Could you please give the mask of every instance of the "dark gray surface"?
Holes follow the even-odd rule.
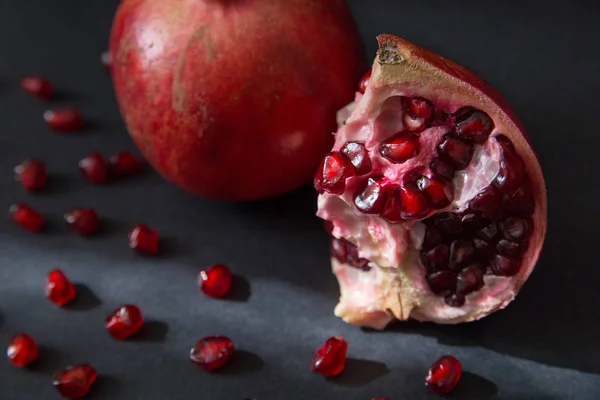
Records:
[[[23,199],[48,214],[50,229],[40,236],[23,232],[8,222],[0,224],[0,343],[5,343],[14,331],[27,331],[42,345],[42,360],[33,371],[17,370],[0,359],[0,400],[58,399],[48,377],[52,370],[67,364],[89,362],[102,374],[89,399],[259,399],[370,399],[375,396],[414,400],[438,398],[423,389],[423,378],[430,363],[446,352],[460,357],[467,372],[451,399],[597,399],[600,395],[600,307],[597,294],[600,277],[596,248],[599,214],[597,203],[600,138],[597,119],[600,101],[599,10],[592,2],[569,2],[570,8],[559,9],[546,2],[474,2],[351,0],[370,58],[375,54],[375,35],[382,32],[401,34],[468,67],[496,86],[521,114],[542,160],[549,191],[549,232],[542,261],[517,300],[509,308],[482,321],[460,326],[407,323],[383,333],[368,332],[341,322],[331,314],[339,293],[328,267],[328,244],[315,213],[314,192],[309,188],[274,201],[242,205],[217,204],[187,196],[152,174],[100,188],[87,184],[78,176],[77,161],[93,149],[109,154],[133,146],[122,125],[108,76],[99,62],[118,0],[0,0],[0,208]],[[63,136],[48,132],[41,117],[46,105],[19,92],[19,77],[29,74],[46,74],[63,93],[55,104],[78,104],[95,124],[83,134]],[[201,296],[196,286],[196,275],[203,266],[223,261],[248,280],[252,293],[247,301],[214,301]],[[229,335],[243,352],[223,373],[209,375],[189,364],[186,354],[199,337],[216,333]],[[307,369],[314,349],[330,335],[344,335],[350,343],[348,370],[338,379],[327,381]],[[103,317],[116,306],[129,301],[140,305],[150,323],[142,338],[124,343],[112,341],[103,329]],[[76,282],[87,287],[73,309],[59,310],[44,300],[43,287],[44,273],[60,266]],[[46,159],[54,181],[48,193],[28,196],[13,180],[11,168],[29,155]],[[107,230],[97,238],[83,239],[72,235],[62,226],[61,215],[67,208],[78,205],[94,207],[107,221]],[[150,224],[164,236],[169,251],[159,258],[142,258],[128,251],[127,230],[139,220]]]

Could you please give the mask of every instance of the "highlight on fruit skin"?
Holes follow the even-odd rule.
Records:
[[[391,35],[378,35],[379,49],[369,78],[361,82],[354,101],[339,111],[335,143],[326,158],[349,160],[353,165],[340,170],[339,164],[324,162],[314,175],[319,194],[317,215],[326,221],[331,239],[331,264],[342,294],[334,313],[349,323],[381,329],[394,319],[413,319],[447,324],[477,320],[505,307],[513,300],[535,267],[545,238],[547,214],[546,188],[540,164],[522,125],[506,101],[488,84],[467,69],[404,39]]]

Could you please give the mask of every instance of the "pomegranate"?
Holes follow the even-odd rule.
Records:
[[[339,375],[345,368],[348,345],[345,339],[340,336],[330,338],[318,348],[314,355],[310,366],[312,371],[327,377]]]
[[[332,133],[336,127],[336,111],[353,99],[353,88],[364,71],[363,49],[349,9],[342,0],[294,0],[282,1],[260,0],[249,1],[239,0],[139,0],[121,2],[113,24],[110,43],[113,81],[120,109],[132,137],[151,164],[165,177],[180,187],[199,195],[220,200],[237,201],[253,200],[282,194],[308,183],[322,156],[333,143]]]
[[[317,215],[325,220],[331,237],[332,267],[340,285],[341,296],[334,313],[350,323],[382,329],[393,319],[457,323],[479,319],[505,307],[512,301],[531,273],[539,257],[546,231],[546,189],[540,165],[521,124],[504,99],[477,76],[457,64],[407,41],[391,35],[380,35],[378,52],[371,74],[356,94],[355,100],[338,113],[339,128],[333,148],[325,157],[315,176],[315,186],[319,193]]]

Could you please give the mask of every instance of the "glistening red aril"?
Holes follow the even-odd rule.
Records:
[[[447,355],[442,357],[433,364],[429,370],[428,374],[425,379],[425,386],[430,390],[438,394],[446,394],[452,391],[460,380],[462,373],[462,365],[455,357]]]
[[[18,333],[10,338],[7,350],[7,356],[10,362],[14,365],[21,368],[25,368],[38,359],[39,355],[39,349],[35,340],[25,333]]]
[[[98,152],[94,152],[79,161],[79,168],[82,175],[85,179],[92,183],[99,184],[105,183],[108,179],[108,169],[107,164],[103,156]]]
[[[28,205],[24,203],[16,203],[11,206],[9,210],[9,214],[14,222],[15,222],[24,229],[28,231],[36,233],[41,231],[44,227],[45,223],[45,217],[40,213]]]
[[[51,98],[53,93],[53,85],[49,80],[42,77],[36,77],[32,76],[23,78],[21,82],[21,88],[26,92],[33,96],[46,100]]]
[[[366,92],[371,76],[371,70],[370,70],[364,74],[359,83],[358,90],[361,94],[364,94]]]
[[[200,272],[199,277],[199,285],[202,292],[209,297],[218,298],[225,296],[230,291],[232,280],[232,275],[228,267],[222,264],[216,264]]]
[[[194,345],[190,351],[190,360],[195,364],[205,370],[210,371],[216,370],[222,367],[231,359],[235,352],[235,348],[232,341],[228,337],[222,336],[209,336],[200,340]]]
[[[117,307],[105,320],[105,326],[110,335],[117,340],[124,340],[134,335],[140,331],[144,324],[143,316],[141,311],[137,306],[128,304]]]
[[[138,174],[142,172],[144,168],[144,164],[141,159],[132,153],[127,151],[123,151],[116,154],[110,157],[110,168],[112,172],[116,175],[121,177],[130,176]]]
[[[346,361],[346,356],[348,345],[344,338],[337,336],[330,338],[323,344],[319,347],[313,357],[311,365],[311,370],[324,376],[329,377],[335,376],[339,374],[344,370]]]
[[[545,183],[538,160],[520,121],[500,95],[467,69],[401,38],[391,35],[379,35],[377,57],[373,64],[366,96],[359,95],[338,113],[338,127],[331,155],[340,153],[348,158],[331,164],[341,167],[331,169],[335,190],[325,190],[319,178],[314,182],[319,194],[317,215],[336,228],[330,232],[332,269],[340,286],[340,297],[334,313],[349,323],[381,329],[395,318],[402,320],[412,319],[448,324],[477,320],[506,307],[515,297],[532,272],[539,257],[546,233],[547,204]]]
[[[81,399],[87,395],[91,387],[97,379],[98,375],[94,367],[87,364],[81,364],[79,365],[71,366],[55,372],[52,376],[53,385],[62,397],[69,399]]]
[[[37,158],[29,158],[14,168],[15,176],[16,180],[21,182],[22,186],[29,191],[37,191],[43,189],[46,185],[47,175],[45,163]]]
[[[356,169],[346,154],[336,152],[332,152],[325,155],[322,162],[315,175],[314,184],[317,189],[320,193],[328,192],[334,194],[339,194],[343,193],[346,187],[346,179],[356,175]]]
[[[72,107],[60,108],[49,110],[44,113],[44,120],[49,127],[55,131],[60,132],[72,132],[82,130],[84,126],[84,119],[83,115],[79,109]]]
[[[64,216],[65,221],[71,230],[83,236],[91,235],[97,231],[99,227],[99,219],[95,211],[89,208],[75,208],[68,211]]]
[[[159,249],[159,243],[160,237],[158,233],[145,224],[138,224],[129,232],[129,245],[132,250],[142,254],[153,255],[158,253]]]
[[[59,306],[62,306],[72,301],[76,295],[76,288],[62,271],[58,269],[54,269],[46,276],[45,291],[46,297],[53,303]]]

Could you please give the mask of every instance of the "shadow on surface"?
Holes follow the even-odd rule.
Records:
[[[71,364],[72,360],[69,355],[54,348],[43,345],[39,345],[39,358],[31,365],[30,369],[33,371],[45,374],[51,374],[57,370]]]
[[[111,375],[99,374],[97,379],[90,389],[89,394],[84,398],[89,399],[95,399],[102,400],[112,398],[118,398],[119,390],[123,383],[122,381]]]
[[[232,284],[230,292],[223,298],[223,300],[241,302],[247,302],[251,295],[251,287],[250,283],[246,278],[239,275],[233,274],[232,279]]]
[[[465,400],[469,399],[476,400],[484,400],[493,399],[498,392],[497,386],[489,380],[467,371],[464,371],[459,382],[453,391],[444,397],[451,399],[458,399]]]
[[[233,358],[222,368],[217,372],[226,375],[246,375],[260,371],[264,366],[264,361],[257,355],[245,350],[236,350]]]
[[[168,335],[169,327],[165,322],[156,320],[146,320],[142,329],[135,337],[131,337],[136,341],[159,342],[161,343],[165,341]]]
[[[76,296],[73,301],[63,306],[64,309],[74,311],[88,311],[93,309],[101,305],[103,303],[101,301],[87,285],[79,283],[74,284],[76,291]]]
[[[80,176],[77,170],[75,170],[75,173],[70,175],[68,174],[55,173],[50,171],[47,177],[47,184],[44,190],[40,191],[38,195],[47,196],[54,195],[68,192],[77,190],[78,185],[77,180]]]
[[[347,358],[344,370],[339,376],[330,378],[328,379],[331,383],[342,386],[351,387],[359,387],[364,386],[381,377],[387,375],[390,371],[384,363],[374,361],[351,358]]]

